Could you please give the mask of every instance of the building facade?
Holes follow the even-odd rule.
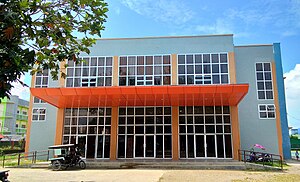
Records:
[[[7,98],[1,99],[0,108],[0,129],[1,129],[0,133],[3,135],[20,135],[24,136],[26,133],[27,124],[28,122],[29,102],[25,100],[21,99],[17,96],[14,95],[10,97],[10,99]]]
[[[76,64],[72,61],[67,61],[68,68],[60,67],[67,75],[66,79],[53,80],[49,78],[49,71],[45,70],[41,73],[33,76],[32,82],[30,106],[31,112],[26,147],[26,151],[45,150],[49,145],[58,144],[76,143],[82,148],[84,158],[116,160],[121,159],[168,159],[172,160],[213,158],[220,159],[238,159],[238,149],[251,149],[257,143],[265,146],[268,152],[282,155],[286,158],[290,158],[289,138],[286,115],[282,67],[279,44],[238,46],[233,45],[233,34],[222,35],[134,38],[112,39],[99,39],[89,55],[81,54],[82,63]]]

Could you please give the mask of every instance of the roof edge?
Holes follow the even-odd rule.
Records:
[[[243,45],[233,46],[236,47],[254,47],[267,46],[273,46],[273,44],[251,44],[247,45]]]
[[[152,36],[140,37],[124,38],[98,38],[95,40],[124,40],[141,39],[152,39],[169,38],[187,38],[204,37],[211,37],[228,36],[233,36],[233,34],[210,34],[206,35],[202,35],[186,36]]]

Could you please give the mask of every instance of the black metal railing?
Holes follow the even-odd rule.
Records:
[[[281,155],[269,153],[263,152],[258,152],[251,150],[239,150],[239,161],[242,161],[246,163],[246,162],[258,164],[265,166],[269,166],[271,167],[283,169],[283,159]]]
[[[49,159],[50,151],[48,150],[44,150],[42,151],[24,152],[20,153],[6,154],[2,156],[2,167],[9,166],[17,166],[34,164],[37,162],[37,158],[40,161],[48,161]]]

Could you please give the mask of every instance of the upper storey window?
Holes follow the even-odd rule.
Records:
[[[47,69],[43,70],[40,74],[39,72],[37,73],[36,74],[35,83],[35,87],[38,88],[48,87],[49,74],[49,70]]]
[[[171,64],[170,55],[157,55],[155,56],[121,56],[119,59],[119,86],[125,86],[146,85],[171,85]]]
[[[256,75],[257,87],[258,99],[273,99],[273,91],[272,78],[271,63],[256,63]]]
[[[196,84],[229,84],[229,77],[228,58],[227,53],[217,53],[215,54],[182,54],[178,55],[178,81],[179,85]]]
[[[73,60],[69,60],[68,63],[67,72],[66,83],[66,87],[86,87],[107,86],[111,86],[112,84],[112,64],[113,58],[111,57],[83,57],[81,63],[76,65]]]

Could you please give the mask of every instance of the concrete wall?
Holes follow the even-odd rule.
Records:
[[[248,93],[244,99],[240,102],[239,107],[240,137],[241,135],[241,149],[248,150],[252,148],[254,144],[260,144],[266,147],[266,152],[277,154],[279,154],[277,130],[276,123],[276,119],[259,119],[258,106],[260,104],[275,104],[273,100],[258,100],[256,85],[255,62],[274,62],[273,49],[272,44],[267,46],[241,46],[235,47],[236,73],[237,83],[249,83],[249,89]],[[275,89],[273,83],[273,92]]]
[[[202,53],[225,52],[233,52],[233,39],[232,35],[221,35],[217,36],[201,36],[179,37],[165,37],[157,38],[159,37],[149,38],[144,38],[122,39],[101,39],[97,40],[96,44],[90,50],[91,52],[89,56],[105,56],[128,55],[142,55],[165,54],[169,54],[192,53]],[[87,54],[83,54],[80,56],[87,56]]]
[[[37,121],[39,122],[33,121],[31,124],[30,133],[30,137],[29,150],[27,151],[34,151],[47,150],[49,146],[54,145],[55,136],[56,130],[56,124],[57,108],[49,104],[45,103],[33,103],[33,108],[46,108],[46,120],[44,121]],[[57,80],[52,80],[50,76],[49,78],[48,87],[59,87],[59,81]],[[32,115],[32,110],[28,113]]]

